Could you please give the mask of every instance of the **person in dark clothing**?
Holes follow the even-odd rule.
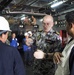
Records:
[[[5,43],[8,37],[8,32],[11,31],[9,27],[9,23],[8,22],[4,17],[0,16],[0,75],[27,75],[25,73],[25,69],[23,63],[23,62],[19,53],[17,49],[8,45]]]

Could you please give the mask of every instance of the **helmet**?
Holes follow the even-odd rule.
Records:
[[[32,35],[32,32],[31,31],[27,31],[29,32],[27,33]]]
[[[7,31],[11,31],[9,25],[8,21],[4,18],[5,17],[0,16],[0,30]]]
[[[25,34],[24,32],[24,36],[28,36],[30,35],[26,32]]]

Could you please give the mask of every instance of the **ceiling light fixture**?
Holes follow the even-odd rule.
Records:
[[[51,8],[54,8],[64,3],[66,1],[60,1],[58,2],[57,2],[51,5]]]

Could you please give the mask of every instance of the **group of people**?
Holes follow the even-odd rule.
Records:
[[[68,33],[70,39],[67,43],[67,44],[63,50],[61,50],[62,48],[62,42],[60,38],[60,35],[56,33],[58,32],[53,29],[54,21],[54,20],[52,16],[53,15],[48,15],[44,16],[43,21],[43,30],[40,35],[38,39],[36,45],[37,43],[37,48],[35,52],[34,53],[35,60],[34,63],[34,68],[33,66],[34,70],[34,75],[74,75],[74,17],[73,19],[74,15],[74,11],[70,12],[68,12],[65,17],[66,21],[66,25],[67,25],[66,29]],[[0,60],[0,75],[26,75],[25,72],[24,66],[21,58],[19,53],[17,49],[6,44],[5,43],[7,39],[8,35],[8,32],[11,31],[9,27],[9,23],[8,22],[4,17],[0,16],[0,57],[1,55]]]
[[[21,44],[22,43],[21,47],[22,45],[22,50],[19,50],[20,44],[19,40],[20,36],[19,38],[17,37],[15,32],[11,32],[11,36],[9,38],[7,42],[6,40],[6,44],[7,44],[13,47],[17,48],[21,55],[23,59],[24,65],[28,65],[28,66],[32,65],[33,61],[33,56],[34,48],[33,43],[34,41],[32,35],[32,31],[29,31],[25,32],[23,36],[25,36],[20,40],[22,40]],[[9,44],[8,42],[9,40]],[[21,52],[22,52],[22,53],[21,54]]]

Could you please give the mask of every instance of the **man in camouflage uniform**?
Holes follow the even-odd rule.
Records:
[[[43,25],[44,31],[40,33],[40,35],[37,42],[37,51],[34,52],[35,61],[34,62],[34,75],[54,75],[55,71],[55,65],[53,61],[53,56],[54,52],[61,49],[61,41],[60,37],[58,33],[52,29],[53,25],[54,25],[53,18],[51,15],[46,15],[43,19]]]

